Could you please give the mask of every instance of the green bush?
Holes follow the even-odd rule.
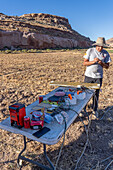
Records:
[[[113,50],[106,50],[110,53],[113,53]]]
[[[6,55],[7,54],[13,52],[10,50],[5,50]]]
[[[23,49],[22,52],[25,53],[27,52],[27,49]]]
[[[26,52],[30,53],[37,53],[38,50],[36,49],[31,49]]]
[[[50,49],[46,49],[47,52],[50,52],[52,50]]]

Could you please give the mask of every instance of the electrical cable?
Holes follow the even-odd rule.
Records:
[[[63,141],[61,145],[59,153],[55,166],[54,170],[56,170],[58,163],[58,162],[60,158],[62,149],[64,144],[65,138],[65,134],[67,126],[65,117],[64,116],[61,112],[60,114],[61,114],[63,118],[65,123],[64,130],[64,136]]]
[[[80,118],[84,126],[86,132],[87,138],[84,148],[81,154],[81,155],[77,161],[76,165],[75,170],[77,170],[78,164],[80,161],[85,151],[89,141],[90,146],[91,145],[88,137],[88,133],[91,122],[88,118],[88,129],[86,129],[86,125],[84,123],[82,119],[76,111],[71,109],[73,111],[76,113],[77,113],[77,114]],[[102,120],[106,113],[113,108],[113,106],[109,108],[109,110],[108,108],[104,114],[99,120]],[[107,170],[109,167],[113,162],[113,160],[106,166],[105,170]],[[99,163],[101,163],[113,157],[113,155],[110,156],[102,161]],[[91,90],[87,88],[87,89],[83,90],[85,91],[93,93],[92,92]],[[98,103],[97,97],[95,93],[94,96],[94,97],[97,103]],[[92,170],[95,166],[94,166],[90,169]],[[94,105],[93,108],[94,110]]]
[[[77,161],[75,169],[76,170],[80,161],[82,157],[85,152],[86,148],[89,142],[90,146],[91,146],[90,142],[89,141],[89,134],[88,136],[89,131],[90,123],[92,121],[88,122],[88,128],[87,130],[85,125],[86,136],[87,134],[87,139],[83,150],[81,154],[81,155]]]
[[[108,157],[103,160],[98,164],[100,164],[104,162],[113,157],[113,155],[112,155]],[[91,168],[89,169],[92,170],[93,170],[94,167],[95,169],[96,165],[95,165]]]
[[[105,170],[107,170],[109,166],[113,163],[113,159],[106,167]]]
[[[65,110],[65,106],[68,106],[67,110],[71,109],[70,108],[70,103],[69,101],[69,105],[63,104],[60,105],[59,108],[55,109],[57,110],[55,111],[59,113],[59,111],[62,116],[65,123],[64,130],[64,136],[63,141],[61,145],[58,157],[56,161],[55,167],[54,170],[56,170],[56,169],[58,165],[59,160],[61,155],[61,153],[65,140],[65,136],[67,125],[66,120],[64,116],[61,112],[63,110]]]
[[[77,170],[78,165],[82,157],[85,152],[86,148],[88,144],[89,141],[90,146],[91,148],[91,144],[89,140],[89,139],[88,135],[89,137],[88,132],[89,134],[89,129],[91,122],[91,120],[88,120],[88,128],[86,128],[86,126],[83,121],[81,117],[79,115],[78,112],[74,111],[76,110],[70,109],[73,111],[79,116],[83,124],[86,132],[87,137],[85,145],[83,150],[80,156],[77,161],[75,168],[75,170]]]
[[[97,120],[102,120],[106,113],[113,108],[113,106],[109,108],[108,108],[102,117],[99,119]],[[101,160],[100,164],[109,159],[113,157],[113,155],[110,156],[102,161]],[[105,170],[107,170],[109,166],[113,163],[113,159],[106,167]],[[95,94],[94,96],[97,101],[97,98]],[[89,170],[91,170],[96,166],[94,166]]]
[[[113,107],[113,106],[109,108],[108,108],[104,114],[99,120],[102,120],[105,115],[107,112],[108,111],[112,109]],[[110,156],[100,162],[100,164],[113,157],[113,155]],[[112,164],[113,160],[106,166],[105,170],[106,169],[107,170],[110,165]],[[96,167],[94,166],[89,170],[91,170]]]
[[[91,148],[91,143],[90,143],[88,135],[89,131],[90,123],[91,125],[91,120],[89,120],[89,114],[88,117],[88,128],[86,128],[86,126],[83,121],[81,117],[79,116],[78,112],[74,111],[76,110],[71,109],[71,105],[69,100],[68,110],[71,110],[75,112],[80,118],[84,126],[86,132],[87,138],[85,145],[80,157],[79,158],[76,164],[75,170],[76,170],[81,159],[85,151],[88,144],[89,142]],[[64,144],[65,138],[65,134],[67,126],[65,118],[63,114],[61,112],[60,114],[62,115],[65,122],[64,132],[64,136],[63,140],[59,153],[58,157],[56,162],[55,169],[56,170],[58,163],[58,162],[60,158],[62,149]],[[64,109],[64,105],[60,105],[60,107],[57,111],[61,111],[59,109]],[[88,89],[87,92],[90,92],[91,91],[92,94],[92,91],[90,90]]]
[[[113,106],[111,106],[111,107],[107,109],[104,113],[101,118],[98,118],[98,120],[102,120],[106,113],[113,108]],[[97,97],[98,96],[94,95],[96,102],[98,103]],[[93,108],[94,110],[94,105]]]
[[[113,108],[113,106],[112,106],[106,110],[103,115],[99,120],[102,120],[106,113]]]
[[[82,119],[79,115],[78,112],[77,112],[74,110],[73,110],[80,118],[84,126],[86,133],[87,137],[85,145],[83,150],[80,156],[77,161],[75,168],[75,170],[77,170],[78,165],[82,157],[85,152],[86,148],[89,142],[91,148],[92,150],[91,144],[89,140],[89,129],[91,122],[91,118],[89,121],[89,114],[88,117],[88,127],[86,130],[86,125],[84,123]],[[84,88],[84,92],[85,91],[89,93],[93,93],[92,92],[90,89],[86,88]],[[95,99],[98,103],[96,95],[94,94]],[[92,119],[92,115],[91,113],[91,117]],[[86,111],[86,110],[87,109],[83,110]],[[72,110],[72,109],[71,108],[71,110]]]

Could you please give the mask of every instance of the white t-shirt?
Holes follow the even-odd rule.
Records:
[[[93,61],[95,57],[96,58],[99,58],[102,62],[106,63],[110,63],[111,61],[111,59],[109,53],[105,50],[104,49],[100,52],[97,51],[96,48],[90,48],[90,50],[89,48],[84,56],[83,56],[84,58],[90,60],[88,61]],[[100,64],[96,63],[94,64],[93,64],[89,66],[86,67],[85,76],[93,78],[103,78],[103,68]]]

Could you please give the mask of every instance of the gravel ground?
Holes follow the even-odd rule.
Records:
[[[9,113],[8,106],[16,102],[24,103],[25,107],[38,99],[39,95],[44,95],[51,91],[56,87],[49,85],[51,81],[60,80],[58,81],[63,81],[84,82],[84,75],[85,67],[82,65],[83,61],[83,55],[86,50],[72,50],[74,51],[60,52],[42,53],[38,53],[6,54],[0,54],[0,64],[1,68],[0,77],[1,84],[0,91],[0,122],[8,117],[9,117]],[[113,169],[112,158],[113,160],[113,93],[113,70],[111,62],[109,70],[104,70],[104,77],[103,81],[102,92],[100,93],[99,106],[100,119],[98,120],[91,114],[91,110],[89,107],[88,111],[90,116],[91,122],[89,129],[89,142],[87,146],[82,158],[78,164],[77,169],[80,170],[96,169],[102,170],[106,168],[109,163],[112,163],[107,169]],[[85,130],[80,118],[77,118],[67,131],[64,145],[57,169],[62,170],[71,170],[75,169],[76,164],[84,148],[87,139]],[[0,129],[0,169],[7,170],[5,169],[13,170],[17,169],[17,165],[16,160],[18,155],[23,147],[23,137],[20,135],[14,134]],[[43,163],[47,163],[43,155],[43,148],[41,143],[33,141],[27,144],[27,150],[24,154],[33,159],[41,161]],[[61,139],[56,145],[47,146],[47,153],[54,165],[57,159],[61,144],[63,139]],[[23,162],[23,170],[35,170],[40,168],[29,163]],[[88,118],[81,115],[84,122],[87,127],[88,124]],[[112,62],[113,61],[113,54],[111,53]],[[110,158],[106,160],[106,158]]]

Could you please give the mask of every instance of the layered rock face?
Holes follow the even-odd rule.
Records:
[[[7,47],[9,48],[13,46],[15,48],[19,47],[24,48],[30,49],[33,48],[37,49],[56,48],[71,48],[80,47],[82,48],[91,46],[91,42],[89,38],[85,38],[87,37],[81,35],[72,29],[71,26],[66,18],[53,15],[40,13],[38,14],[25,14],[19,17],[15,16],[8,16],[0,13],[0,49],[4,49],[2,48]]]
[[[107,44],[109,44],[109,46],[113,47],[113,38],[108,39],[107,42],[106,40]]]

